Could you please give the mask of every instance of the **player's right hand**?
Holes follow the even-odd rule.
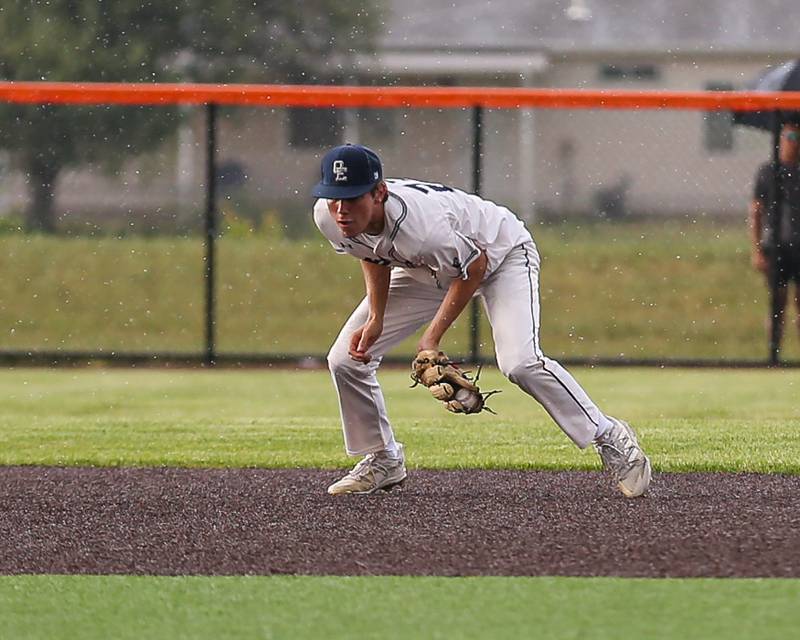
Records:
[[[350,357],[355,360],[365,364],[371,361],[372,357],[368,352],[369,348],[375,343],[382,333],[383,327],[381,323],[369,321],[354,332],[350,339],[349,350]]]

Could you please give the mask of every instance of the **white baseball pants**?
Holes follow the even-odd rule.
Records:
[[[555,361],[544,356],[539,345],[539,255],[534,243],[528,242],[515,248],[495,272],[484,281],[478,290],[492,328],[498,366],[505,376],[540,403],[558,425],[579,448],[584,448],[594,439],[597,428],[604,416],[573,377]],[[367,321],[369,303],[364,299],[345,324],[328,354],[328,363],[338,395],[346,452],[354,456],[382,451],[394,440],[384,400],[376,375],[381,359],[389,350],[433,318],[446,291],[418,282],[402,269],[393,269],[382,334],[370,350],[373,359],[367,365],[353,360],[348,355],[349,340],[355,331]]]

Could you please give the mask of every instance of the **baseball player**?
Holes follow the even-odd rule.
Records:
[[[367,294],[344,325],[327,358],[338,397],[347,454],[364,458],[344,477],[327,488],[330,494],[368,494],[403,483],[407,475],[402,443],[396,442],[376,373],[384,353],[427,323],[418,345],[418,351],[438,353],[442,337],[475,294],[482,300],[493,332],[498,366],[505,376],[540,403],[569,438],[581,449],[594,443],[606,469],[612,473],[620,491],[629,498],[643,495],[649,485],[652,470],[631,426],[602,412],[565,368],[543,354],[539,342],[539,254],[529,231],[509,209],[471,194],[441,184],[411,179],[384,179],[380,158],[367,147],[347,144],[333,148],[321,160],[321,180],[313,189],[315,223],[337,252],[360,258]]]

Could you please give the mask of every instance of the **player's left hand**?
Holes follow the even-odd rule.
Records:
[[[443,402],[448,410],[455,413],[477,413],[485,410],[492,412],[485,404],[486,398],[497,392],[482,393],[476,384],[479,374],[473,380],[451,362],[443,352],[436,350],[421,350],[412,362],[412,371],[411,376],[415,383],[424,385],[436,399]]]
[[[430,339],[423,335],[418,343],[417,348],[418,353],[425,351],[429,351],[440,352],[439,343],[438,341]]]

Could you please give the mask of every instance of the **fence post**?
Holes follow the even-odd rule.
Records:
[[[204,219],[205,265],[204,277],[205,281],[205,339],[204,362],[208,365],[213,365],[216,357],[215,332],[216,319],[215,314],[215,248],[217,232],[216,193],[216,105],[212,103],[206,103],[206,203]]]
[[[482,141],[483,107],[476,105],[473,109],[473,129],[472,190],[476,195],[481,195],[482,187],[482,160],[483,156]],[[479,326],[480,318],[478,298],[473,298],[470,307],[470,361],[477,363],[481,362],[479,339]]]

